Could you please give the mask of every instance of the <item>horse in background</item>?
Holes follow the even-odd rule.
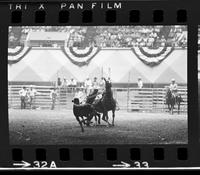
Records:
[[[180,112],[180,108],[181,102],[185,102],[184,101],[181,95],[179,93],[176,97],[176,103],[178,106],[178,115]]]
[[[180,112],[180,106],[182,101],[183,103],[183,99],[179,93],[177,96],[174,94],[172,92],[169,87],[168,89],[167,87],[166,97],[165,95],[166,104],[168,105],[169,113],[170,111],[172,115],[173,114],[173,110],[176,103],[178,107],[178,115]]]

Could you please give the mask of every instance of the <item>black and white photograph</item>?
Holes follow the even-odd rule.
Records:
[[[9,140],[11,145],[94,145],[123,144],[188,144],[188,103],[187,84],[188,80],[187,73],[187,40],[188,34],[186,25],[157,25],[145,26],[130,26],[10,26],[8,34],[8,98]],[[200,62],[198,68],[200,72]],[[198,60],[200,56],[198,51]]]

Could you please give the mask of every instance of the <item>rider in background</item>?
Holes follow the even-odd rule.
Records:
[[[178,86],[174,78],[172,78],[171,83],[169,87],[169,88],[174,96],[177,97]]]

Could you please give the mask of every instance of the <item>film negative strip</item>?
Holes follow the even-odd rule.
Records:
[[[179,168],[193,168],[198,169],[200,165],[200,130],[199,113],[200,65],[198,61],[200,57],[200,36],[199,3],[192,0],[188,2],[183,0],[149,1],[105,1],[101,0],[67,1],[45,0],[35,1],[17,0],[19,1],[5,0],[0,2],[0,45],[1,65],[0,74],[2,82],[0,88],[1,99],[0,136],[0,169],[40,169],[44,168],[71,169],[114,169]]]

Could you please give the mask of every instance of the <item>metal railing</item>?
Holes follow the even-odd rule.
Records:
[[[161,88],[144,88],[140,89],[136,88],[113,88],[113,95],[117,102],[120,110],[125,110],[131,112],[131,111],[150,112],[165,112],[167,108],[165,101],[166,87]],[[58,96],[56,101],[55,108],[60,109],[72,109],[73,104],[72,100],[76,93],[80,88],[72,88],[66,87],[68,88],[58,88],[57,91]],[[33,106],[36,108],[45,109],[50,109],[52,102],[50,96],[51,86],[34,86],[38,93],[35,98]],[[18,85],[8,85],[8,100],[9,108],[20,108],[20,102],[19,91],[22,86]],[[187,87],[179,87],[178,92],[182,97],[184,101],[181,104],[181,112],[187,112]]]

